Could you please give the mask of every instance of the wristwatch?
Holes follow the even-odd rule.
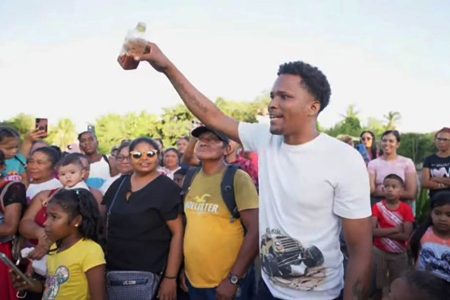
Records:
[[[229,279],[230,283],[234,285],[239,285],[241,283],[242,279],[238,277],[238,276],[231,273],[230,272]]]

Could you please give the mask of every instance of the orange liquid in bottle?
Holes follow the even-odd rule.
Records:
[[[124,70],[132,70],[137,68],[139,64],[139,61],[133,60],[135,59],[131,56],[124,54],[122,55],[120,55],[117,60]]]

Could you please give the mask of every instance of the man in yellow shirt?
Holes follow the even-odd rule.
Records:
[[[249,175],[241,170],[237,170],[234,179],[234,190],[236,205],[240,213],[240,220],[234,220],[222,197],[221,190],[221,183],[227,166],[224,159],[229,140],[221,133],[202,126],[193,130],[192,135],[198,138],[196,150],[196,155],[202,163],[202,168],[195,177],[185,198],[184,206],[187,222],[184,242],[185,272],[191,299],[232,299],[235,295],[240,284],[244,278],[258,251],[258,197],[256,189]]]

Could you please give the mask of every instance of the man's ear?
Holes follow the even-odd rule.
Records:
[[[225,156],[229,155],[232,151],[232,148],[230,144],[229,143],[225,143],[224,141],[225,155]]]
[[[319,101],[314,99],[313,100],[310,104],[309,109],[309,116],[317,116],[319,114],[321,107],[321,105]]]

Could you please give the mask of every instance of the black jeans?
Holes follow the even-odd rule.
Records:
[[[261,279],[259,282],[258,292],[258,296],[257,299],[264,300],[282,300],[282,299],[274,297],[271,293],[267,286],[262,278]],[[342,289],[340,295],[336,298],[333,300],[342,300],[343,298],[343,291]]]

